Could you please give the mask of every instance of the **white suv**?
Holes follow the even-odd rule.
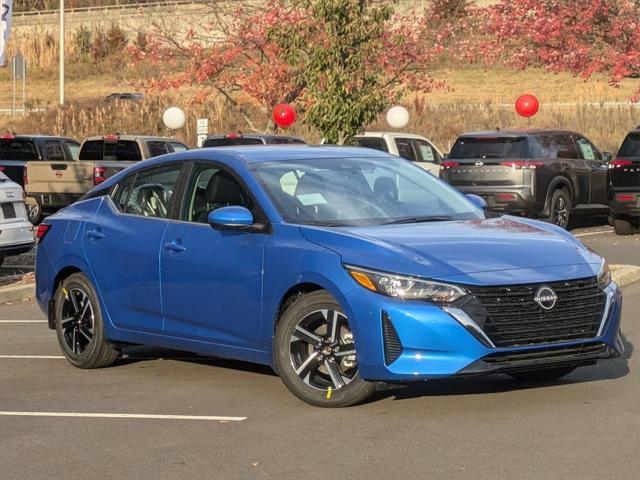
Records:
[[[365,132],[364,134],[354,136],[355,140],[360,146],[384,151],[394,155],[402,157],[411,161],[424,168],[436,176],[439,176],[440,164],[443,160],[443,156],[437,148],[426,138],[419,135],[397,132]]]
[[[27,214],[24,201],[24,194],[21,186],[13,182],[5,175],[0,170],[0,266],[3,262],[5,257],[15,255],[27,252],[33,248],[34,242],[34,229],[27,219]]]

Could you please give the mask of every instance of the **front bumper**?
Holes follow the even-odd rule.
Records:
[[[366,380],[404,383],[462,375],[481,374],[548,368],[560,366],[593,364],[600,359],[620,356],[624,349],[619,333],[622,303],[622,296],[618,286],[613,283],[606,289],[607,303],[597,337],[567,342],[508,348],[495,348],[485,345],[474,332],[437,306],[422,302],[405,302],[360,290],[351,294],[349,299],[356,321],[356,335],[360,376]],[[391,321],[395,335],[391,334],[382,317]]]

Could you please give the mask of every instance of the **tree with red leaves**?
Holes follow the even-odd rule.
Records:
[[[540,67],[552,72],[569,72],[586,80],[596,73],[607,74],[611,84],[617,86],[625,77],[638,77],[640,73],[640,2],[631,0],[500,0],[499,2],[484,9],[485,24],[484,31],[486,35],[481,47],[484,58],[494,61],[500,61],[515,68]],[[633,100],[640,100],[640,84]]]

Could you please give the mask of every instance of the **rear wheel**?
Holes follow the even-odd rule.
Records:
[[[39,224],[42,219],[42,208],[39,202],[35,198],[29,197],[25,200],[25,205],[27,212],[28,219],[31,224],[35,225]]]
[[[572,208],[572,202],[571,197],[567,189],[564,188],[558,189],[553,192],[550,202],[550,206],[549,217],[545,220],[566,229],[569,224]]]
[[[277,369],[284,383],[295,396],[310,404],[323,407],[345,407],[361,402],[370,396],[375,390],[375,384],[363,380],[359,375],[354,337],[348,319],[340,306],[332,296],[325,291],[316,291],[301,297],[286,310],[277,325],[275,343],[275,355]]]
[[[534,382],[543,381],[552,381],[557,380],[565,376],[574,371],[576,367],[559,367],[555,368],[551,368],[547,369],[530,371],[509,373],[511,377],[518,381]]]
[[[55,301],[55,325],[59,344],[65,356],[70,363],[79,368],[98,368],[105,367],[113,363],[119,355],[118,351],[106,341],[104,334],[103,321],[97,296],[92,285],[87,277],[81,273],[75,273],[63,281],[56,292]]]
[[[638,232],[638,228],[636,227],[636,223],[630,219],[616,218],[614,220],[614,228],[617,235],[632,235]]]

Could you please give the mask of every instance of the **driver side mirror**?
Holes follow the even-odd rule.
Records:
[[[482,210],[486,210],[487,208],[487,204],[484,198],[474,194],[465,194],[466,198],[477,207],[481,209]]]
[[[239,206],[229,206],[216,209],[209,213],[208,218],[208,222],[212,228],[219,230],[241,230],[254,224],[254,218],[251,212],[247,208]]]
[[[613,156],[611,153],[607,152],[604,152],[602,153],[603,163],[607,164],[612,161]]]

